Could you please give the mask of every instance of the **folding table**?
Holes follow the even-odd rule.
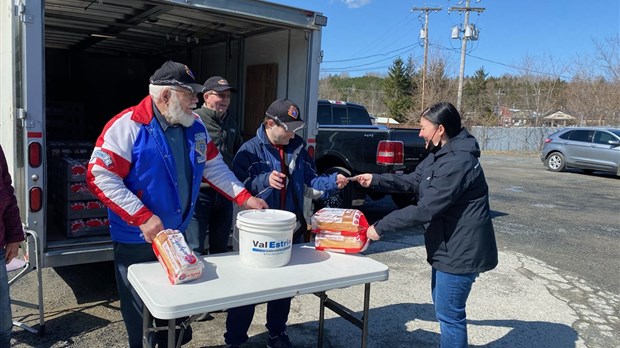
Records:
[[[307,244],[293,245],[290,263],[284,267],[263,269],[248,267],[241,263],[238,251],[201,257],[205,267],[200,278],[187,283],[174,285],[170,284],[162,267],[158,262],[135,264],[128,268],[128,279],[144,303],[143,341],[146,348],[148,344],[147,337],[149,331],[158,330],[149,327],[153,317],[168,321],[169,347],[175,347],[175,336],[176,318],[196,316],[200,314],[305,294],[314,294],[320,298],[318,348],[323,344],[324,307],[328,308],[360,328],[362,332],[362,348],[367,344],[370,291],[370,283],[388,280],[388,266],[363,255],[331,253],[315,250],[313,246]],[[364,296],[364,307],[361,319],[356,316],[354,312],[328,297],[326,291],[365,283]]]

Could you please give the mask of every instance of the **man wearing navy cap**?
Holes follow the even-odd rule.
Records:
[[[233,207],[231,202],[206,183],[202,183],[193,217],[186,232],[186,237],[189,245],[195,253],[206,254],[214,254],[226,252],[228,248],[229,237],[232,226]],[[194,110],[204,122],[210,137],[230,169],[234,155],[243,142],[237,123],[228,111],[232,93],[237,92],[226,79],[220,76],[213,76],[204,81],[204,103],[200,109]],[[208,243],[204,242],[208,234]]]
[[[140,103],[121,112],[107,123],[97,141],[87,170],[87,182],[91,191],[108,207],[111,237],[113,241],[115,273],[121,306],[121,311],[128,335],[129,347],[142,347],[142,317],[143,303],[127,279],[127,269],[132,264],[157,260],[150,244],[158,233],[165,229],[185,231],[191,219],[201,180],[205,180],[229,199],[244,207],[261,209],[268,206],[263,200],[252,196],[236,178],[226,165],[207,133],[204,125],[193,111],[198,100],[196,93],[203,93],[204,87],[196,82],[190,68],[180,63],[167,61],[150,77],[149,94]],[[148,339],[160,347],[167,347],[167,331],[160,331]],[[186,332],[186,343],[191,339],[191,327]],[[168,282],[163,276],[161,282]]]

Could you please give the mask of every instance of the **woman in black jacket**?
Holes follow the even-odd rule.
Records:
[[[427,260],[432,267],[431,291],[437,317],[441,330],[441,347],[467,347],[466,304],[472,285],[479,273],[494,269],[498,262],[498,253],[490,213],[487,183],[479,161],[480,150],[476,139],[461,127],[461,118],[455,107],[448,102],[441,102],[430,107],[421,114],[420,122],[421,126],[420,137],[424,138],[429,155],[420,163],[414,172],[406,175],[380,174],[360,174],[357,179],[362,186],[378,189],[396,189],[417,194],[418,202],[389,214],[368,229],[367,233],[368,239],[379,240],[384,233],[409,228],[415,225],[423,225],[425,229],[425,244],[427,252]]]

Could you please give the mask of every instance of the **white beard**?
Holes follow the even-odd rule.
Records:
[[[170,101],[169,106],[167,112],[163,115],[167,121],[170,125],[180,124],[185,127],[189,127],[195,122],[195,118],[193,113],[185,113],[182,108],[181,103],[177,94],[175,93],[171,93]],[[191,108],[195,108],[195,105],[192,105]]]

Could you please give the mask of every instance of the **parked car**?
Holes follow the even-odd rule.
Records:
[[[601,171],[614,173],[615,175],[620,176],[620,129],[600,127],[579,127],[575,128],[566,128],[552,134],[545,139],[541,155],[541,159],[545,165],[550,171],[559,172],[569,168],[577,168],[586,172]]]

